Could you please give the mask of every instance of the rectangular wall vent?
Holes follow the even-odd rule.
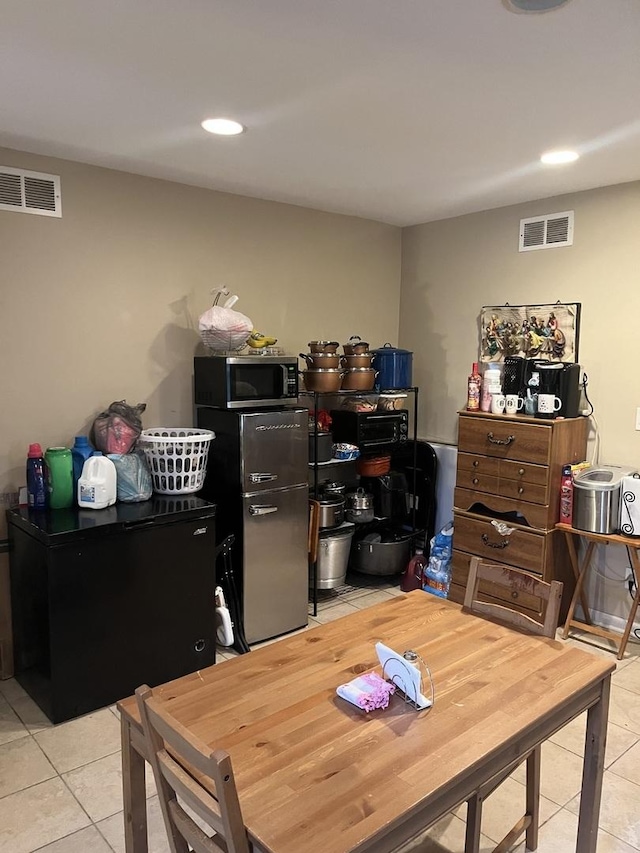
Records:
[[[571,246],[573,242],[574,218],[574,210],[524,219],[520,220],[519,252],[566,246]]]
[[[61,218],[61,200],[60,177],[41,173],[0,166],[0,210],[14,211]]]

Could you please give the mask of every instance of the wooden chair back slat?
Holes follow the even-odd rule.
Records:
[[[164,750],[158,754],[159,765],[163,776],[173,791],[185,801],[189,803],[190,807],[218,833],[224,833],[226,829],[217,800],[192,777],[173,757]]]
[[[485,615],[534,634],[549,637],[555,636],[561,603],[563,584],[559,581],[546,582],[529,572],[505,565],[485,563],[477,557],[472,557],[470,566],[463,608],[481,615]],[[483,580],[504,589],[515,599],[521,592],[539,598],[544,605],[538,614],[539,620],[501,603],[483,601],[478,598],[479,583]]]
[[[225,853],[225,849],[220,846],[201,829],[185,811],[175,799],[169,805],[171,817],[179,832],[195,853]]]

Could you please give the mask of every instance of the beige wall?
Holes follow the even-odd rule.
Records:
[[[640,182],[631,183],[494,210],[408,228],[403,230],[403,260],[400,335],[402,345],[414,351],[414,380],[421,388],[421,435],[434,440],[456,442],[456,412],[466,402],[466,378],[479,352],[479,316],[482,305],[566,302],[582,302],[579,360],[589,376],[588,391],[601,432],[601,462],[640,464],[640,432],[635,432],[635,412],[640,403],[640,381],[638,370],[640,300],[639,269]],[[519,219],[566,210],[575,210],[574,246],[518,253]]]
[[[640,347],[640,260],[640,182],[626,184],[499,209],[404,229],[400,333],[401,345],[414,350],[414,382],[421,387],[420,435],[430,440],[456,443],[456,412],[466,404],[466,377],[479,352],[479,316],[482,305],[566,302],[582,302],[579,360],[589,376],[588,394],[593,404],[601,438],[600,462],[640,466],[640,432],[635,431],[635,412],[640,403],[639,353]],[[590,584],[593,605],[611,622],[611,617],[626,618],[630,601],[624,580],[629,562],[622,548],[600,546]],[[574,246],[518,253],[519,219],[567,210],[575,210]],[[592,429],[589,454],[594,450]]]
[[[0,419],[0,495],[23,485],[27,444],[37,440],[44,446],[72,443],[74,434],[85,432],[96,413],[115,399],[148,402],[144,426],[192,425],[192,358],[198,346],[197,319],[210,306],[210,288],[224,283],[241,297],[235,308],[247,314],[258,329],[275,336],[288,353],[299,353],[311,339],[332,337],[342,342],[355,333],[377,346],[387,340],[397,343],[400,283],[401,229],[362,219],[215,192],[0,148],[0,164],[61,175],[63,219],[0,211],[0,255],[3,259],[0,292],[0,357],[2,365]]]

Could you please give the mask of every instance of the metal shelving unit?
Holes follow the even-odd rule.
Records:
[[[365,397],[374,394],[391,393],[389,394],[405,393],[413,395],[412,439],[413,443],[413,469],[414,473],[413,492],[414,496],[416,491],[417,441],[418,386],[399,389],[386,389],[379,391],[369,390],[321,392],[303,390],[299,390],[299,398],[305,397],[313,399],[313,409],[309,407],[309,411],[313,413],[313,419],[316,426],[318,413],[322,408],[319,403],[322,399],[344,397]],[[353,464],[353,460],[339,460],[333,459],[326,462],[310,462],[309,466],[313,469],[313,478],[312,497],[318,499],[318,472],[320,468],[349,462]],[[313,564],[313,616],[317,615],[318,590],[317,585],[317,563]],[[414,498],[411,513],[411,524],[413,533],[416,533],[416,503]],[[318,458],[317,428],[314,432],[314,460]]]

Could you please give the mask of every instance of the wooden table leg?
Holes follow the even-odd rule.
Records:
[[[122,761],[123,795],[125,846],[126,853],[148,853],[146,798],[145,777],[145,760],[132,746],[131,725],[121,713],[121,739]]]
[[[571,563],[574,574],[577,582],[579,579],[582,571],[586,571],[590,562],[593,548],[590,553],[585,554],[585,558],[582,567],[580,569],[577,553],[574,534],[565,530],[565,535]],[[592,624],[589,606],[583,584],[581,585],[580,596],[580,602],[582,606],[585,618],[586,624]]]
[[[640,561],[638,557],[638,552],[634,548],[630,547],[629,552],[636,588],[635,594],[618,652],[617,659],[622,660],[635,618],[640,600],[640,588],[639,584],[640,576]]]
[[[598,828],[603,778],[610,690],[610,674],[602,682],[600,700],[588,710],[584,758],[576,853],[596,853]]]
[[[586,606],[585,618],[587,624],[591,624],[591,620],[587,601],[583,596],[583,587],[586,577],[588,568],[596,543],[592,541],[589,541],[582,566],[578,569],[578,573],[576,585],[571,601],[562,636],[563,639],[567,639],[573,618],[576,605],[579,597],[584,609]],[[575,569],[575,565],[572,561],[575,559],[577,565],[577,555],[574,546],[570,551],[570,556]],[[571,534],[566,535],[571,536]]]
[[[476,794],[467,801],[467,815],[465,844],[464,853],[479,853],[480,847],[481,824],[482,814],[482,805],[483,801],[481,795]]]

